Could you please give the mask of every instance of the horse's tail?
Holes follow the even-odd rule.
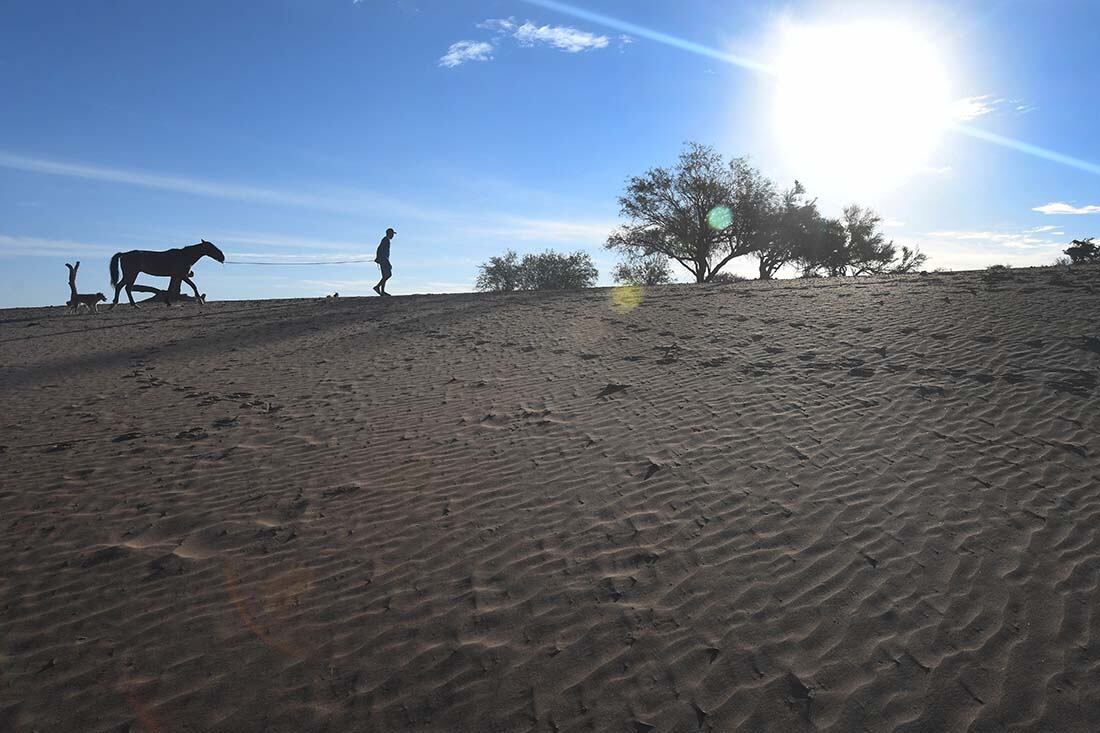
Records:
[[[119,280],[119,261],[123,253],[118,252],[110,259],[110,275],[112,287],[117,287]]]

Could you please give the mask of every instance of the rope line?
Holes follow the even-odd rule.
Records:
[[[259,261],[236,261],[228,260],[223,264],[232,265],[252,265],[275,266],[302,265],[324,265],[347,264],[356,264],[373,263],[374,259],[356,259],[354,260],[322,261],[310,262],[281,262]]]

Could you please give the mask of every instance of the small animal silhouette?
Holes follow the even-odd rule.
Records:
[[[66,303],[69,313],[77,313],[82,306],[92,313],[98,313],[98,302],[102,302],[107,300],[106,296],[102,293],[88,294],[78,294],[76,285],[77,272],[81,263],[78,260],[75,265],[66,263],[69,273],[69,283],[71,295],[70,300]]]
[[[98,302],[104,302],[108,299],[102,292],[93,294],[79,294],[73,297],[67,304],[69,307],[69,312],[76,313],[82,305],[93,313],[99,313],[98,308]]]

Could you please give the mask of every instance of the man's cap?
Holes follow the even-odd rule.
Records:
[[[387,228],[386,233],[389,234],[396,234],[396,232],[395,230],[391,228]]]

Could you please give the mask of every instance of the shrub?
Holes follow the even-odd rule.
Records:
[[[1014,278],[1010,265],[995,264],[987,267],[982,276],[982,280],[987,284],[993,284],[1013,280]]]
[[[668,258],[660,254],[653,254],[648,256],[629,258],[616,266],[613,276],[616,283],[649,286],[667,284],[671,282],[671,272]]]
[[[569,254],[562,254],[551,251],[535,254],[527,254],[520,261],[514,251],[508,251],[504,256],[491,258],[488,262],[481,265],[476,284],[477,289],[485,291],[544,290],[572,289],[590,287],[595,284],[599,274],[588,254],[580,251]]]
[[[728,272],[719,272],[712,277],[710,281],[713,284],[719,284],[723,285],[746,281],[749,279],[747,277]]]
[[[489,261],[480,266],[480,272],[476,281],[476,289],[484,291],[492,291],[505,292],[515,290],[521,286],[522,276],[517,254],[509,249],[503,256],[491,257]]]

